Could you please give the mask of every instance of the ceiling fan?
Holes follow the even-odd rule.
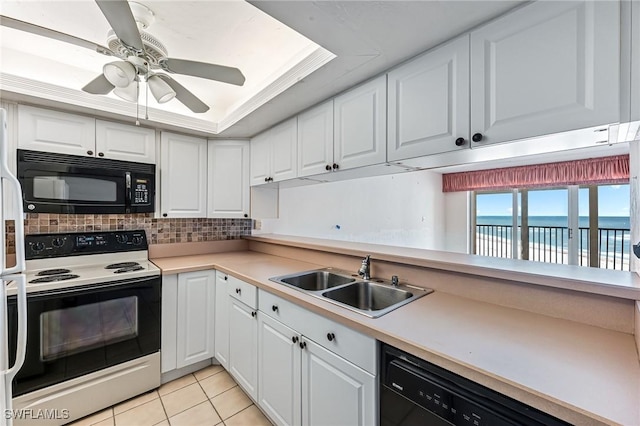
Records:
[[[168,57],[167,50],[161,42],[144,30],[154,21],[154,13],[144,5],[124,0],[95,0],[112,29],[107,36],[108,48],[74,36],[12,18],[0,15],[0,25],[69,43],[96,51],[107,56],[114,56],[120,60],[105,64],[101,74],[81,89],[87,93],[105,95],[111,92],[128,101],[138,102],[139,81],[146,81],[149,89],[158,103],[164,103],[175,98],[195,113],[205,113],[210,107],[166,73],[188,75],[241,86],[245,83],[245,77],[239,69],[226,66]]]

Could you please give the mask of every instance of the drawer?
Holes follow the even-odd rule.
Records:
[[[377,366],[377,352],[376,340],[332,320],[307,310],[289,301],[285,300],[266,291],[260,289],[259,306],[259,311],[279,321],[320,345],[376,376]]]
[[[258,294],[257,287],[236,278],[228,274],[227,284],[228,282],[227,291],[230,296],[242,302],[249,307],[253,309],[258,309]]]

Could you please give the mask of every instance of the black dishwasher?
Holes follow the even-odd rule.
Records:
[[[569,425],[565,422],[515,400],[402,351],[386,344],[381,344],[380,415],[380,426],[431,426],[462,425],[469,426],[538,425],[542,426]]]

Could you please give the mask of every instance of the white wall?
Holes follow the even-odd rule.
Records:
[[[637,181],[640,177],[640,142],[635,142],[629,143],[630,165],[630,216],[630,231],[631,245],[640,243],[640,182]],[[635,255],[631,254],[630,259],[630,270],[640,274],[640,261]]]
[[[420,248],[442,250],[446,249],[445,226],[445,198],[442,192],[441,174],[427,171],[405,173],[304,186],[279,190],[279,218],[274,220],[262,220],[262,231],[280,234],[362,242]]]
[[[469,208],[470,192],[451,192],[443,194],[445,205],[445,235],[444,250],[449,251],[463,253],[468,253],[470,232],[469,231],[470,207]]]

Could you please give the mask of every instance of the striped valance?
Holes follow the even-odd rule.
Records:
[[[620,184],[629,182],[629,155],[615,156],[533,165],[467,172],[443,174],[443,192],[449,192],[479,190],[497,190],[521,188],[532,188],[574,185]]]

